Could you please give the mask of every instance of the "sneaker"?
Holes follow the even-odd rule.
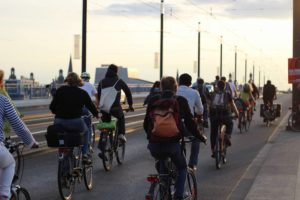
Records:
[[[102,159],[103,160],[108,161],[108,159],[105,155],[105,153],[104,155],[101,151],[99,154],[98,152],[98,157]]]
[[[122,143],[126,143],[127,139],[126,141],[126,138],[124,134],[120,134],[118,137],[119,139]]]
[[[232,145],[231,140],[231,136],[227,135],[225,135],[225,142],[227,146],[231,146]]]
[[[88,165],[92,164],[92,161],[89,155],[85,154],[86,155],[83,155],[82,159],[83,163]]]

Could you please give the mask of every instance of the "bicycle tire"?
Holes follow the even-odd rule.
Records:
[[[103,133],[101,138],[101,142],[103,146],[104,144],[103,150],[105,151],[101,152],[104,154],[104,158],[102,160],[103,166],[106,171],[110,171],[112,167],[113,155],[113,140],[112,133]]]
[[[243,132],[243,128],[242,130],[243,127],[243,123],[242,125],[243,122],[242,119],[243,115],[241,112],[239,115],[239,122],[238,120],[239,124],[239,129],[241,134]]]
[[[20,179],[21,173],[20,175],[21,171],[21,166],[23,166],[23,162],[22,157],[20,150],[18,146],[14,147],[14,152],[13,150],[12,154],[15,159],[15,176],[18,178],[14,179],[13,183],[17,182],[18,179]]]
[[[160,190],[161,188],[158,186],[160,185],[159,182],[154,182],[156,183],[151,183],[149,191],[147,195],[148,196],[150,197],[150,200],[161,200],[163,199],[161,195],[162,194]]]
[[[215,159],[216,169],[220,169],[221,167],[221,138],[220,140],[219,136],[217,136],[215,147]]]
[[[288,120],[288,125],[291,129],[291,130],[296,132],[300,132],[300,127],[297,122],[297,117],[296,113],[292,112],[289,117]],[[297,126],[298,124],[298,128]]]
[[[21,187],[16,190],[17,196],[17,200],[31,200],[31,198],[29,192],[24,188]]]
[[[188,187],[186,188],[185,186],[185,192],[189,197],[189,199],[193,200],[197,200],[197,183],[196,178],[194,172],[190,169],[188,169],[187,173],[187,177],[185,185]]]
[[[95,146],[95,144],[96,140],[95,142],[96,138],[96,131],[95,124],[92,124],[92,136],[91,134],[92,138],[90,139],[92,139],[91,143],[91,147],[94,148]]]
[[[93,187],[93,164],[84,164],[83,169],[83,173],[85,186],[87,190],[91,190]]]
[[[73,192],[74,192],[75,185],[75,181],[71,173],[72,171],[72,167],[74,163],[72,157],[68,155],[66,155],[63,159],[59,160],[58,171],[58,183],[59,193],[62,199],[65,200],[71,200]],[[66,188],[66,192],[65,190]]]
[[[115,154],[117,162],[119,165],[123,163],[124,162],[125,154],[126,147],[126,143],[120,142],[118,138],[118,135],[117,130],[116,128],[115,135],[115,140],[114,138],[115,145],[114,143],[115,147]]]

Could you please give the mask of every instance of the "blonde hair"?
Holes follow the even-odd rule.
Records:
[[[3,89],[4,87],[4,71],[0,69],[0,89]]]
[[[64,82],[65,82],[69,85],[71,86],[75,86],[80,87],[84,85],[82,80],[79,76],[79,75],[73,72],[70,72],[67,76]]]

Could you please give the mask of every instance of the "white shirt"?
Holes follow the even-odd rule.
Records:
[[[97,91],[94,86],[94,85],[91,84],[91,83],[84,81],[84,85],[81,87],[80,88],[84,90],[88,93],[91,98],[91,99],[95,98],[96,93],[97,95]]]
[[[194,116],[195,113],[199,115],[202,115],[203,113],[203,107],[200,96],[198,92],[198,91],[186,86],[182,85],[181,84],[178,88],[177,93],[178,96],[181,96],[187,99],[191,112]]]

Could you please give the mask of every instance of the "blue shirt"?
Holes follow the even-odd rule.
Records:
[[[26,145],[32,146],[35,142],[35,141],[31,133],[23,122],[18,115],[12,104],[8,99],[8,98],[2,95],[0,95],[0,142],[4,142],[5,138],[4,131],[3,132],[4,125],[4,121],[6,118],[11,125],[13,129],[16,133],[23,141]]]
[[[178,96],[181,96],[187,99],[188,101],[189,106],[192,114],[194,115],[195,113],[199,115],[202,115],[203,113],[203,107],[199,93],[199,92],[191,88],[184,85],[180,85],[178,88],[177,93]]]

